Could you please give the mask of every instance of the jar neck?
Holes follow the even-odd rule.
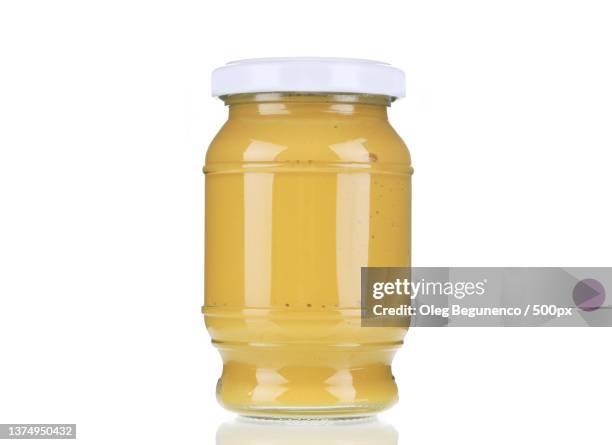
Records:
[[[220,97],[229,107],[229,119],[236,118],[274,117],[327,118],[332,116],[339,117],[346,117],[369,118],[387,120],[387,108],[394,99],[387,96],[363,94],[305,93],[244,93]]]

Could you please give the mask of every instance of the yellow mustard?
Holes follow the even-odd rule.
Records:
[[[270,417],[350,417],[372,414],[388,407],[397,400],[397,389],[390,363],[405,334],[405,328],[360,326],[360,269],[365,266],[404,267],[410,266],[410,234],[411,164],[408,149],[387,120],[387,108],[395,97],[384,94],[306,91],[262,92],[220,94],[229,108],[229,118],[209,147],[205,163],[205,303],[203,310],[208,330],[223,359],[223,371],[216,390],[221,405],[240,414]]]

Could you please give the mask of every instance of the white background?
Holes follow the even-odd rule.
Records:
[[[341,1],[53,1],[3,0],[0,9],[0,422],[77,422],[79,443],[213,444],[218,424],[233,417],[218,407],[213,394],[221,363],[204,329],[200,308],[203,300],[203,178],[200,170],[206,146],[227,116],[222,103],[208,95],[211,69],[230,60],[252,57],[306,55],[357,57],[388,61],[407,72],[408,96],[390,109],[392,123],[411,147],[414,164],[414,264],[424,266],[493,265],[611,266],[612,253],[610,206],[612,130],[612,13],[608,1],[483,0]],[[394,362],[402,401],[382,417],[398,431],[400,444],[610,443],[610,329],[414,329]]]

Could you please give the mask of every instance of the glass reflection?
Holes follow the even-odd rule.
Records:
[[[398,445],[398,433],[394,427],[375,418],[348,420],[310,420],[306,421],[278,420],[263,420],[240,417],[232,421],[221,424],[217,431],[216,445],[343,445]]]

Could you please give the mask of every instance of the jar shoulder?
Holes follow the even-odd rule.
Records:
[[[323,120],[294,122],[289,119],[261,121],[251,120],[233,120],[229,119],[215,137],[209,147],[206,156],[206,164],[244,162],[336,162],[381,163],[411,165],[410,155],[407,146],[388,121],[368,119],[356,120]]]

